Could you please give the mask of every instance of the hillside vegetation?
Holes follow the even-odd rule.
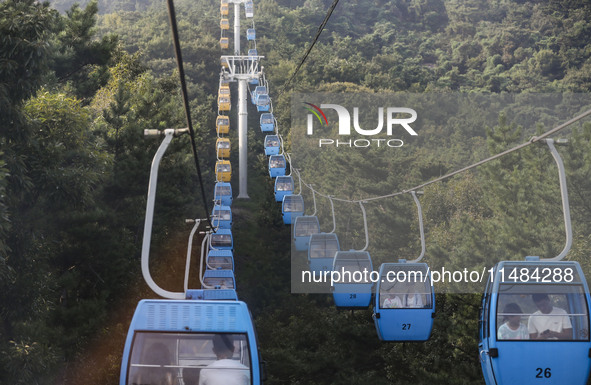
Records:
[[[3,0],[0,4],[0,322],[0,384],[117,384],[120,361],[128,324],[138,299],[154,297],[141,278],[140,255],[149,167],[159,141],[143,139],[143,130],[186,127],[167,11],[164,1],[89,1],[79,6],[68,0],[40,3],[33,0]],[[591,81],[591,4],[585,0],[510,1],[506,0],[363,0],[340,2],[314,50],[292,83],[282,90],[332,2],[328,0],[255,0],[256,45],[261,55],[281,133],[288,139],[291,125],[291,98],[294,93],[490,93],[590,93]],[[336,311],[329,294],[290,294],[290,229],[281,223],[280,209],[274,201],[255,113],[249,115],[250,202],[237,202],[235,221],[238,293],[253,313],[270,384],[483,384],[476,344],[480,294],[438,294],[435,324],[431,341],[415,344],[378,342],[370,310],[352,312]],[[547,147],[533,146],[424,190],[423,204],[427,242],[426,261],[434,266],[467,267],[531,255],[554,256],[562,249],[564,239],[557,174]],[[468,111],[428,134],[433,140],[376,163],[380,153],[329,153],[302,165],[302,176],[326,193],[356,199],[412,187],[508,148],[551,128],[547,125],[522,127],[503,113],[484,124]],[[219,5],[216,1],[180,0],[175,4],[206,193],[213,195],[216,103],[219,71]],[[183,219],[204,216],[189,140],[187,136],[174,140],[161,166],[152,245],[154,277],[169,290],[181,290],[188,229]],[[559,149],[566,163],[575,241],[567,259],[579,261],[588,272],[591,249],[591,125],[587,120],[564,132],[570,144]],[[370,223],[371,245],[379,261],[413,258],[420,252],[416,211],[409,196],[367,204],[368,213],[377,219]],[[360,246],[365,239],[358,209],[342,205],[337,208],[342,223],[350,224],[342,234],[346,244]],[[328,201],[318,200],[323,225],[329,226]],[[550,113],[533,107],[520,112],[531,117]],[[572,108],[565,116],[572,117],[583,111]],[[334,166],[321,170],[318,161]],[[374,182],[363,179],[363,174],[375,176]],[[350,172],[349,179],[339,179],[342,172]]]

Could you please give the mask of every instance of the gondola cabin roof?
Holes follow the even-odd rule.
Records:
[[[296,195],[287,195],[283,198],[282,205],[282,211],[302,211],[303,213],[304,207],[304,201],[302,195],[298,194],[294,194]]]
[[[219,269],[224,270],[234,270],[234,265],[233,252],[230,250],[209,250],[207,256],[207,261],[206,261],[208,269],[212,269],[215,270]]]
[[[130,328],[132,330],[159,331],[178,331],[182,332],[189,331],[216,332],[239,332],[247,331],[252,325],[246,303],[239,301],[227,301],[219,302],[215,301],[183,300],[154,300],[148,299],[139,301]]]
[[[317,216],[300,216],[295,219],[294,228],[294,233],[295,237],[307,236],[308,237],[311,235],[319,232],[319,222]]]
[[[364,268],[372,268],[372,263],[371,258],[368,252],[364,251],[340,251],[335,255],[333,269],[339,269],[343,267],[348,269],[352,268],[355,269],[360,268],[361,270]]]
[[[265,146],[268,146],[279,147],[279,137],[276,135],[266,135],[265,138]]]
[[[203,277],[203,283],[207,289],[236,289],[235,281],[235,277],[233,271],[229,270],[205,270]]]
[[[289,191],[293,190],[294,186],[294,181],[292,176],[279,176],[275,181],[275,190],[278,191]]]

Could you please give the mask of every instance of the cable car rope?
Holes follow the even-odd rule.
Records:
[[[176,21],[176,17],[173,0],[167,0],[169,15],[173,37],[173,41],[175,50],[175,54],[178,67],[185,112],[188,127],[191,140],[191,144],[199,182],[205,213],[209,226],[213,227],[209,218],[209,211],[207,202],[205,196],[204,186],[196,146],[194,129],[193,129],[189,103],[188,94],[185,76],[179,38],[178,29]]]
[[[317,31],[316,35],[314,39],[306,51],[300,62],[296,68],[294,72],[289,79],[284,85],[282,89],[279,93],[279,96],[284,92],[295,77],[306,60],[312,49],[316,43],[331,16],[339,1],[340,0],[334,0],[326,15],[324,19],[320,25]]]
[[[588,116],[591,115],[591,108],[581,114],[561,124],[539,136],[530,138],[528,141],[509,149],[485,159],[427,182],[408,189],[385,195],[354,200],[332,197],[335,200],[348,203],[355,203],[373,201],[392,197],[412,192],[413,191],[421,189],[429,185],[446,179],[502,157],[511,153],[519,150],[542,140],[555,133]],[[302,183],[319,195],[328,198],[330,196],[313,189],[311,185],[307,184],[300,176]]]

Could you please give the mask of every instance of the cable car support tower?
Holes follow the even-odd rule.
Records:
[[[248,153],[247,136],[247,112],[248,82],[262,76],[262,67],[259,67],[259,62],[262,56],[241,56],[240,33],[240,15],[241,11],[240,6],[244,3],[246,17],[253,18],[252,1],[244,0],[228,0],[228,3],[234,3],[234,56],[221,56],[221,61],[226,64],[223,68],[221,75],[222,81],[233,82],[238,81],[238,128],[239,150],[239,193],[237,198],[245,199],[249,199],[247,188],[247,157]]]
[[[264,56],[244,56],[237,55],[233,56],[222,56],[221,60],[227,64],[227,68],[223,69],[221,75],[222,81],[233,82],[238,81],[238,127],[239,149],[239,194],[237,198],[248,199],[247,186],[247,118],[248,114],[247,110],[248,84],[250,80],[257,79],[262,76],[262,67],[259,67],[259,61]]]

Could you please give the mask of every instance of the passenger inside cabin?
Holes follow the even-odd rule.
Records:
[[[532,295],[532,299],[539,310],[531,315],[528,321],[528,330],[530,335],[530,339],[543,340],[568,340],[572,339],[572,325],[567,312],[563,309],[552,305],[551,301],[548,295],[544,293],[537,293]]]
[[[385,291],[381,292],[381,295],[384,299],[382,303],[382,308],[400,308],[404,307],[404,295],[401,291],[401,284],[394,283],[390,288],[384,287]]]
[[[201,370],[199,381],[199,385],[246,385],[250,384],[250,372],[249,368],[237,361],[232,359],[235,349],[234,342],[232,336],[225,334],[216,334],[213,338],[213,351],[217,358],[217,360]]]
[[[399,308],[403,307],[401,299],[396,295],[394,294],[384,294],[382,295],[386,298],[385,299],[382,305],[383,308]]]
[[[500,340],[520,340],[529,339],[529,335],[527,327],[522,322],[521,324],[522,311],[518,304],[514,303],[509,303],[503,308],[504,318],[504,323],[499,328],[497,332],[497,338]]]
[[[414,286],[415,285],[410,285],[407,290],[407,294],[406,294],[404,306],[410,308],[420,308],[424,307],[423,296]]]
[[[164,343],[157,342],[150,345],[145,354],[142,364],[146,366],[140,368],[131,385],[173,385],[175,378],[173,370],[166,366],[172,364],[170,351]]]

